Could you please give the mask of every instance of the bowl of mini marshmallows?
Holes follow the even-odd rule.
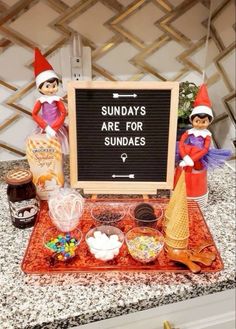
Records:
[[[122,246],[124,242],[124,235],[122,231],[116,227],[107,225],[102,225],[104,226],[99,226],[92,229],[88,232],[85,239],[89,249],[91,253],[96,259],[104,261],[108,261],[114,259],[119,253]]]

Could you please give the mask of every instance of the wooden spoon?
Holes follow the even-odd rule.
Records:
[[[206,241],[204,242],[200,245],[199,246],[192,249],[193,255],[198,254],[203,250],[208,247],[212,246],[215,244],[211,241]],[[203,256],[212,260],[212,263],[216,258],[216,254],[214,252],[210,252],[206,251],[206,252],[200,254]]]
[[[167,250],[167,254],[169,258],[170,259],[174,261],[182,263],[187,266],[190,270],[190,271],[194,273],[198,273],[201,271],[201,267],[190,260],[190,256],[188,251],[187,250],[173,249],[168,247],[166,250]]]
[[[193,250],[197,252],[201,252],[202,250],[206,248],[214,245],[215,244],[211,241],[206,241],[204,242],[197,247],[196,246]]]
[[[197,256],[198,257],[200,255],[202,257],[208,258],[212,263],[216,258],[216,254],[212,252],[203,252],[199,253],[194,251],[191,251],[193,256]]]
[[[210,266],[211,265],[213,261],[212,259],[207,257],[205,254],[204,252],[204,254],[198,253],[193,253],[189,252],[189,256],[191,261],[196,262],[198,262],[203,264],[207,266]]]

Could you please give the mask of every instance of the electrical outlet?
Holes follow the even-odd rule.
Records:
[[[83,80],[82,79],[82,70],[77,68],[72,68],[72,80],[77,81]]]
[[[72,80],[77,81],[79,81],[83,79],[82,77],[83,77],[82,60],[82,58],[80,57],[71,57],[71,70]]]
[[[83,47],[82,50],[82,61],[77,61],[78,58],[80,59],[80,57],[75,57],[74,58],[71,54],[70,44],[63,46],[60,51],[61,74],[62,76],[62,84],[64,92],[67,92],[67,86],[68,82],[72,80],[77,81],[85,80],[86,81],[91,81],[92,79],[92,73],[91,52],[91,48],[89,47]]]

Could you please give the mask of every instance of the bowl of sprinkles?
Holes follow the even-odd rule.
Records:
[[[113,225],[123,219],[126,213],[124,206],[119,203],[112,203],[108,204],[98,203],[92,207],[91,212],[91,217],[100,225]]]
[[[162,234],[158,230],[148,227],[135,227],[126,233],[125,239],[128,250],[131,256],[136,260],[143,263],[148,263],[155,260],[164,246],[164,238]]]
[[[60,261],[66,261],[70,260],[76,255],[76,251],[81,241],[82,237],[82,232],[78,229],[74,229],[73,231],[69,232],[62,232],[57,229],[58,228],[52,227],[45,231],[43,238],[43,244],[46,249],[55,260]]]

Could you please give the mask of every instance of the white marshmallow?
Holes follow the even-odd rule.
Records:
[[[119,250],[122,244],[119,240],[118,235],[112,235],[109,237],[104,233],[99,232],[101,231],[98,231],[94,232],[94,237],[89,237],[87,240],[88,246],[89,244],[90,251],[95,257],[97,259],[104,261],[112,260],[119,252]]]
[[[87,242],[89,246],[89,247],[93,247],[94,245],[95,240],[94,237],[89,237],[87,240]]]
[[[110,248],[112,249],[116,248],[120,248],[121,246],[121,242],[119,241],[110,241]]]
[[[102,233],[101,238],[100,238],[103,244],[105,245],[109,243],[109,237],[104,233]]]
[[[90,248],[90,251],[94,256],[97,252],[97,250],[91,247]]]
[[[102,233],[99,231],[95,231],[94,234],[94,238],[96,239],[101,237]]]
[[[118,241],[119,240],[118,235],[112,234],[114,235],[112,235],[109,237],[111,241]]]
[[[115,255],[116,257],[119,253],[120,248],[117,248],[113,250],[114,257]]]
[[[94,248],[97,249],[103,250],[107,248],[104,248],[104,246],[103,242],[99,239],[95,239],[93,245]]]

